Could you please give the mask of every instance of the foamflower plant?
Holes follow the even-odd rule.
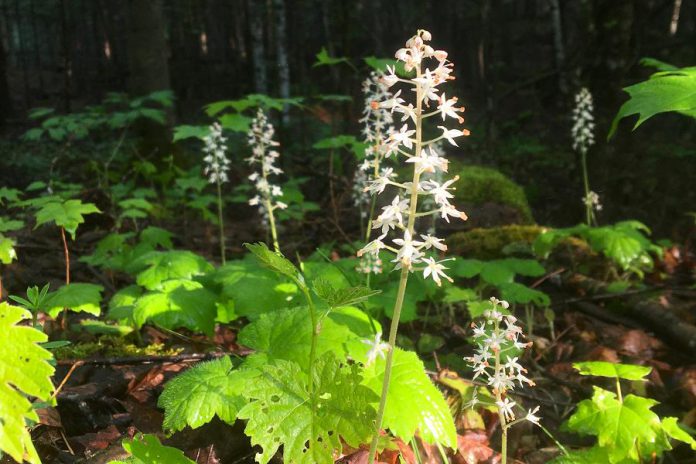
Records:
[[[248,134],[248,143],[252,150],[252,154],[246,161],[252,166],[256,166],[257,170],[247,177],[254,183],[257,194],[248,201],[250,205],[259,207],[261,213],[271,233],[274,250],[279,253],[280,249],[274,213],[275,209],[285,209],[288,205],[277,199],[283,195],[282,187],[271,183],[271,176],[282,174],[282,170],[274,165],[280,155],[276,148],[280,144],[273,139],[275,131],[273,125],[269,123],[264,111],[260,108],[251,124],[251,128]]]
[[[358,121],[363,124],[362,135],[366,145],[365,156],[355,175],[354,182],[353,197],[355,206],[359,209],[362,222],[366,220],[365,233],[365,242],[369,241],[376,204],[376,198],[368,192],[369,183],[381,175],[390,176],[394,169],[383,167],[382,162],[388,153],[387,140],[394,130],[393,125],[393,114],[389,109],[382,107],[379,102],[391,99],[392,94],[382,72],[374,71],[363,81],[362,90],[364,97],[363,117]],[[367,275],[368,283],[371,274],[381,274],[383,271],[382,260],[376,254],[365,254],[361,258],[356,270]]]
[[[227,138],[222,135],[222,128],[219,123],[214,123],[209,128],[209,134],[203,138],[204,144],[203,151],[205,155],[204,160],[205,165],[204,172],[211,184],[215,184],[217,188],[217,204],[219,227],[219,233],[220,251],[222,264],[226,263],[225,242],[225,237],[223,215],[222,184],[228,182],[229,179],[227,173],[230,166],[230,161],[227,156]]]
[[[447,98],[438,86],[452,79],[452,65],[447,59],[447,52],[433,49],[428,43],[431,39],[431,33],[420,29],[395,55],[407,72],[414,72],[415,76],[408,79],[398,77],[391,66],[382,81],[389,87],[402,83],[411,88],[404,95],[401,88],[385,100],[374,104],[400,117],[401,126],[386,139],[385,158],[393,156],[413,167],[411,180],[400,182],[392,169],[386,169],[378,173],[366,188],[372,195],[383,193],[389,185],[398,192],[372,223],[372,228],[380,234],[357,253],[360,257],[368,253],[377,256],[382,249],[394,252],[395,269],[400,269],[400,280],[394,307],[387,347],[379,351],[386,351],[386,362],[381,395],[368,462],[373,464],[385,410],[392,369],[394,348],[408,280],[411,272],[422,272],[423,278],[432,278],[439,286],[443,279],[451,281],[442,260],[436,256],[448,249],[441,239],[429,234],[419,234],[416,229],[418,218],[438,215],[449,222],[451,218],[463,220],[467,217],[450,203],[452,186],[456,178],[441,182],[434,180],[420,180],[423,173],[447,172],[448,162],[434,147],[439,140],[446,140],[456,147],[457,139],[470,133],[458,126],[464,122],[461,114],[465,108],[457,107],[457,98]],[[438,121],[441,134],[429,140],[424,139],[424,122],[429,119]],[[428,210],[419,211],[419,197],[430,196],[435,202]],[[415,101],[406,104],[404,97],[415,96]],[[446,127],[449,122],[454,122],[457,127]],[[388,241],[389,234],[397,235]]]
[[[594,131],[595,125],[593,111],[593,100],[592,95],[588,89],[584,87],[575,95],[575,106],[572,113],[573,125],[571,130],[571,134],[573,142],[573,149],[577,151],[581,157],[581,165],[583,177],[584,195],[582,199],[586,212],[586,222],[588,226],[594,221],[596,224],[595,211],[600,211],[602,207],[598,194],[590,189],[589,178],[587,167],[587,154],[590,148],[595,144]]]
[[[527,371],[519,362],[519,357],[515,354],[527,348],[532,344],[521,341],[524,336],[521,328],[516,324],[517,320],[514,316],[504,313],[509,307],[508,301],[491,298],[492,308],[484,313],[484,319],[480,324],[472,323],[473,331],[473,337],[477,346],[473,356],[465,358],[472,366],[474,373],[474,379],[481,378],[491,390],[496,399],[495,404],[498,410],[499,420],[502,432],[501,447],[501,463],[505,464],[507,460],[507,437],[509,428],[522,421],[528,421],[539,426],[538,406],[528,411],[519,418],[514,408],[519,407],[515,401],[511,400],[508,394],[517,387],[533,386],[534,382],[526,376]],[[478,401],[475,393],[470,404],[474,406]]]

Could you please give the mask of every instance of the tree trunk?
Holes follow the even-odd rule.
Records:
[[[13,110],[12,101],[10,95],[9,87],[7,77],[7,57],[4,44],[5,32],[4,30],[0,30],[0,125],[8,118],[12,116]]]
[[[563,94],[567,93],[567,83],[564,69],[565,65],[565,51],[563,39],[563,32],[559,0],[549,0],[549,3],[551,11],[551,18],[553,33],[554,53],[556,68],[558,75],[558,79],[559,89]]]
[[[128,88],[131,96],[140,96],[161,90],[169,90],[171,86],[168,59],[168,48],[165,36],[165,23],[162,0],[128,0],[128,19],[129,27],[127,41],[128,63],[129,70],[128,81]],[[134,132],[142,137],[140,148],[142,152],[147,154],[157,152],[164,154],[170,143],[167,127],[151,121],[143,121],[134,128]],[[173,123],[173,111],[167,110],[167,117],[168,126]]]
[[[163,8],[163,0],[151,0],[147,1],[135,0],[129,0],[128,5],[129,20],[130,28],[128,32],[128,52],[129,72],[128,87],[133,96],[137,96],[170,88],[170,79],[168,65],[168,50],[165,35]]]
[[[251,40],[251,51],[253,66],[254,88],[257,93],[268,93],[267,74],[267,70],[265,53],[264,34],[264,2],[257,0],[247,0],[247,6],[249,18],[249,24]]]
[[[290,75],[287,50],[286,15],[285,0],[273,0],[274,15],[275,23],[276,60],[278,76],[278,84],[279,96],[282,98],[290,98]],[[287,126],[288,118],[288,104],[283,106],[283,123]]]

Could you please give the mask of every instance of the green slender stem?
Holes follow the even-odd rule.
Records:
[[[309,359],[308,376],[308,387],[310,399],[310,404],[313,415],[317,413],[315,388],[314,381],[314,375],[313,370],[316,356],[317,342],[319,327],[314,303],[308,288],[300,282],[297,282],[303,293],[308,305],[312,327]],[[316,436],[315,421],[312,421],[312,432],[313,436]]]
[[[374,464],[376,452],[385,411],[390,381],[399,322],[409,275],[409,265],[402,265],[399,284],[391,322],[389,337],[389,350],[387,354],[381,395],[375,425],[375,432],[372,440],[368,457],[368,464]],[[413,236],[416,217],[418,198],[418,189],[420,174],[415,168],[410,193],[410,201],[407,228],[409,235]],[[420,152],[422,147],[422,85],[416,84],[416,117],[415,152],[417,156]],[[416,68],[417,77],[421,77],[421,69],[419,64]]]
[[[274,211],[271,200],[270,187],[268,187],[269,191],[263,193],[264,198],[263,202],[269,216],[269,225],[271,230],[271,234],[274,250],[276,253],[280,253],[280,249],[275,222]],[[262,175],[264,180],[266,181],[266,185],[269,186],[267,174],[267,171],[265,167],[265,163],[261,160]],[[265,145],[263,148],[265,154]]]
[[[223,206],[221,188],[221,182],[218,176],[217,183],[217,205],[218,209],[219,231],[220,251],[221,257],[221,261],[223,265],[226,263],[225,240],[224,226],[223,217]]]
[[[501,464],[507,464],[507,437],[508,424],[503,410],[499,405],[498,410],[498,414],[502,432],[501,441]],[[499,378],[502,367],[500,360],[500,348],[495,351],[495,378]],[[494,392],[498,403],[503,403],[503,393],[497,389]],[[498,333],[499,329],[499,323],[497,320],[495,323],[494,333]]]
[[[65,264],[66,281],[66,285],[70,285],[70,261],[69,250],[65,233],[65,228],[60,226],[61,238],[63,243]],[[61,324],[62,329],[67,331],[68,327],[67,321],[68,313],[68,309],[67,307],[63,309]]]
[[[620,381],[620,378],[617,377],[616,380],[616,387],[618,399],[620,403],[623,403],[623,398]]]
[[[586,210],[586,223],[589,227],[591,225],[592,217],[592,205],[587,201],[589,197],[589,191],[590,191],[588,174],[586,158],[586,150],[583,149],[581,152],[581,160],[583,176],[583,180],[585,193],[584,201]]]

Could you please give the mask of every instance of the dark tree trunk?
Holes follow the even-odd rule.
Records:
[[[0,30],[0,125],[8,118],[12,116],[13,112],[13,108],[7,78],[7,56],[4,44],[5,32],[6,31]]]
[[[275,25],[276,61],[278,76],[278,89],[280,98],[288,98],[290,95],[290,74],[287,50],[286,15],[285,0],[273,0],[273,5]],[[283,122],[287,124],[288,112],[288,104],[283,107]]]
[[[247,0],[247,7],[249,18],[249,23],[251,42],[251,51],[253,66],[254,88],[257,93],[268,93],[267,72],[264,38],[264,2],[257,0]]]
[[[128,87],[131,94],[136,96],[170,88],[170,80],[168,64],[168,49],[165,37],[165,25],[162,0],[151,0],[147,1],[135,0],[129,0],[129,9],[128,54],[129,70]]]

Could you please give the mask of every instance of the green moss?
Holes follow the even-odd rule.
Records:
[[[162,344],[154,344],[143,347],[139,347],[131,343],[128,343],[124,338],[118,337],[104,336],[93,342],[78,343],[59,348],[54,351],[55,356],[57,360],[68,359],[84,359],[97,356],[102,357],[119,357],[142,356],[165,356],[176,355],[182,350],[180,349],[167,348]]]
[[[471,258],[486,260],[502,258],[506,256],[503,250],[512,248],[529,250],[533,241],[541,234],[544,228],[536,225],[511,225],[493,228],[479,228],[468,231],[456,233],[447,238],[447,243],[450,253]]]
[[[454,204],[459,206],[467,204],[477,206],[489,203],[510,206],[519,213],[519,224],[533,224],[534,222],[529,204],[522,187],[497,170],[479,166],[463,166],[458,163],[450,168],[449,173],[459,175],[459,180],[454,184],[456,187]]]

